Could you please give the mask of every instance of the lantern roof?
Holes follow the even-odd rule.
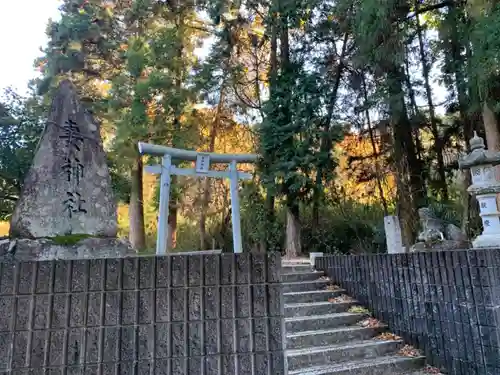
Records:
[[[485,147],[484,139],[478,136],[476,132],[474,132],[474,136],[469,142],[471,152],[464,156],[459,159],[459,169],[469,169],[476,166],[485,165],[496,165],[500,164],[500,152],[489,151]]]

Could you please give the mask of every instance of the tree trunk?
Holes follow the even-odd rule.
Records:
[[[431,124],[431,131],[433,135],[436,155],[438,165],[437,165],[439,180],[438,190],[440,191],[443,200],[448,201],[448,193],[443,153],[443,142],[440,138],[438,128],[432,96],[432,91],[430,83],[430,68],[425,51],[423,35],[418,12],[419,12],[419,0],[415,1],[416,16],[416,25],[419,43],[421,65],[425,83],[426,95],[428,105]]]
[[[295,258],[301,256],[302,252],[300,232],[301,232],[301,227],[299,219],[299,210],[298,205],[292,205],[292,207],[287,206],[286,215],[286,244],[285,249],[287,258]]]
[[[458,25],[460,21],[459,12],[456,5],[452,5],[449,9],[449,15],[452,19],[450,23],[453,27],[450,36],[450,53],[453,64],[453,70],[459,108],[460,118],[464,128],[464,140],[467,150],[470,152],[469,141],[473,136],[477,114],[473,113],[471,116],[468,112],[469,103],[474,100],[467,94],[467,85],[464,70],[463,70],[466,63],[462,55],[463,50],[458,32]],[[472,183],[472,179],[469,170],[464,174],[462,192],[464,195],[464,208],[462,218],[462,224],[461,228],[464,234],[469,235],[471,234],[472,223],[479,221],[479,212],[477,199],[466,192],[468,188]]]
[[[168,243],[168,250],[171,250],[175,248],[177,244],[176,239],[177,231],[176,233],[177,225],[177,206],[172,204],[169,206],[168,227],[169,234]]]
[[[210,186],[208,177],[204,177],[203,180],[200,180],[200,184],[202,187],[201,195],[202,194],[201,208],[199,225],[200,235],[200,250],[206,250],[206,238],[207,240],[206,231],[206,217],[207,217],[206,213],[208,206],[209,198],[210,200],[209,194],[209,190]]]
[[[289,258],[297,257],[301,255],[300,229],[300,224],[298,200],[289,185],[285,185],[284,190],[287,202],[286,221],[286,239],[285,248],[286,256]],[[287,14],[283,12],[284,13],[280,13],[280,23],[281,39],[280,50],[281,74],[286,76],[291,72],[289,39],[288,18]],[[290,108],[285,104],[284,108],[282,109],[284,118],[289,119],[283,123],[289,122],[291,118]],[[291,137],[284,147],[292,150],[293,140]],[[290,100],[290,94],[287,95],[287,100]]]
[[[405,245],[408,249],[415,242],[415,238],[418,220],[417,210],[419,205],[424,200],[425,194],[423,187],[420,164],[417,158],[413,141],[412,131],[406,108],[402,83],[406,81],[404,72],[400,67],[393,65],[387,73],[390,116],[393,133],[394,158],[397,172],[398,198],[400,216]]]
[[[500,135],[496,118],[495,114],[486,101],[483,102],[482,113],[483,120],[485,131],[485,136],[488,150],[496,152],[500,151]],[[498,165],[494,167],[495,178],[498,183],[500,180],[500,166]],[[497,208],[500,203],[500,194],[496,194]]]
[[[203,250],[206,248],[206,212],[208,209],[210,198],[210,181],[208,177],[205,177],[204,182],[203,193],[201,205],[200,224],[199,223],[200,231],[200,249]],[[223,82],[221,88],[219,101],[214,119],[212,123],[212,127],[210,132],[208,152],[215,152],[215,143],[219,128],[220,124],[221,113],[223,108],[224,92],[225,82]]]
[[[414,90],[410,78],[408,53],[406,48],[405,50],[405,81],[409,95],[410,101],[410,114],[415,118],[420,118],[422,117],[418,108],[416,101],[415,91]],[[423,148],[422,143],[420,137],[420,129],[415,126],[412,132],[415,143],[415,147],[417,159],[419,161],[422,175],[422,181],[424,190],[425,188],[425,183],[427,175],[424,166],[422,159],[423,152]]]
[[[329,153],[332,147],[332,141],[331,139],[330,128],[337,99],[338,88],[339,88],[344,68],[343,59],[344,61],[347,49],[348,37],[348,33],[346,33],[344,37],[341,53],[335,75],[334,85],[327,111],[327,115],[323,125],[321,141],[320,142],[320,149],[321,153]],[[321,163],[317,166],[316,181],[313,193],[313,228],[318,228],[319,224],[319,207],[322,200],[323,192],[323,175],[324,167]]]
[[[178,179],[174,174],[171,178],[171,197],[169,205],[168,228],[169,232],[168,249],[172,249],[176,247],[177,224],[178,202],[177,194],[176,193],[172,199],[172,191],[174,191],[177,185]],[[183,109],[179,105],[174,109],[173,130],[172,145],[174,148],[180,146],[181,120]],[[175,70],[175,91],[177,95],[181,95],[182,83],[182,71],[183,67],[181,63],[183,56],[184,46],[182,41],[181,41],[177,51],[177,66]],[[174,5],[178,7],[177,24],[177,32],[181,39],[183,36],[185,31],[184,24],[184,15],[180,8],[179,3]]]
[[[272,97],[275,95],[275,88],[278,71],[278,26],[276,14],[277,14],[277,6],[276,1],[273,1],[269,10],[271,22],[271,44],[270,57],[269,80],[269,96]],[[270,188],[266,189],[265,208],[265,214],[267,225],[265,226],[266,230],[265,237],[265,251],[273,250],[269,247],[272,243],[271,238],[273,235],[272,228],[274,228],[275,216],[275,193]],[[272,158],[271,154],[270,158]]]
[[[144,222],[143,191],[143,168],[142,159],[139,154],[134,161],[131,171],[131,191],[129,209],[129,240],[134,250],[143,250],[146,246],[146,240]]]
[[[483,104],[482,113],[486,139],[487,149],[491,151],[500,151],[500,135],[495,115],[491,109],[486,101]]]
[[[373,132],[369,111],[367,104],[368,104],[368,98],[366,82],[365,78],[365,74],[363,72],[362,77],[362,84],[363,96],[365,112],[365,116],[367,123],[369,134],[375,161],[376,180],[377,186],[379,193],[380,199],[382,203],[384,211],[384,215],[387,216],[388,214],[388,207],[387,202],[384,195],[382,183],[381,179],[383,178],[380,169],[380,163],[378,157],[378,152],[375,139]]]

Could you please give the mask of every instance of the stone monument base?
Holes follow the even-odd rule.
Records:
[[[136,256],[136,251],[132,249],[128,241],[122,239],[112,238],[94,238],[90,237],[81,239],[71,244],[64,243],[64,238],[60,239],[11,239],[0,242],[0,255],[3,257],[10,257],[16,260],[37,260],[41,261],[45,260],[66,259],[115,258],[119,257]]]
[[[477,237],[477,238],[473,240],[473,247],[476,248],[500,248],[500,238],[499,234],[482,234]]]
[[[420,242],[413,245],[410,250],[411,252],[432,251],[436,251],[459,250],[463,250],[467,249],[471,247],[469,241],[459,240],[443,240],[430,245],[423,242]]]

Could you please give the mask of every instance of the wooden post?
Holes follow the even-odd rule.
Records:
[[[240,227],[240,209],[238,185],[238,179],[237,162],[233,160],[230,164],[229,168],[230,172],[230,187],[231,205],[232,213],[233,245],[234,253],[242,253],[241,225]]]
[[[170,179],[171,169],[171,155],[165,154],[162,159],[162,166],[160,178],[160,196],[159,213],[157,233],[157,242],[156,255],[164,255],[167,251],[169,231],[168,230],[168,220],[169,202],[171,178]]]

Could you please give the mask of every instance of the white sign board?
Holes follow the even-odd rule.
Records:
[[[204,174],[208,173],[210,165],[210,156],[207,154],[201,154],[201,153],[197,155],[196,162],[196,172],[199,173],[204,173]]]

